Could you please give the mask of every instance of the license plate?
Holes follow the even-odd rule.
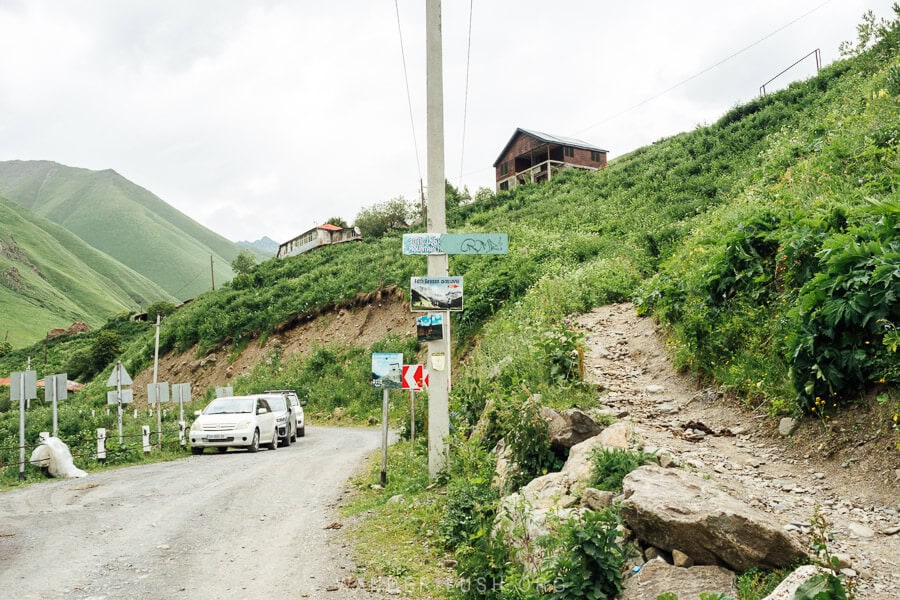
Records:
[[[209,434],[206,436],[207,440],[211,441],[222,440],[227,439],[228,436],[225,434]]]

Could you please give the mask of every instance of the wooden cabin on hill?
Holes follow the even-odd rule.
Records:
[[[496,173],[496,191],[508,190],[519,184],[547,181],[564,168],[576,168],[590,170],[603,169],[606,165],[608,151],[580,140],[517,128],[493,165]]]
[[[280,244],[276,258],[283,258],[304,253],[320,246],[361,240],[361,236],[358,229],[350,227],[346,228],[326,223],[315,227],[284,243]]]

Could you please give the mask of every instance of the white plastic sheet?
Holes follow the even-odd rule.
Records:
[[[30,462],[34,465],[42,468],[46,467],[50,475],[54,477],[79,478],[88,476],[86,472],[75,467],[72,456],[67,445],[56,437],[42,437],[42,443],[32,452]]]

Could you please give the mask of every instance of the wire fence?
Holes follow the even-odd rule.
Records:
[[[82,435],[73,437],[68,445],[73,459],[85,459],[102,463],[117,463],[122,457],[135,457],[135,450],[143,454],[148,446],[143,443],[144,433],[122,434],[122,445],[118,444],[118,434],[114,431],[103,438]],[[36,469],[41,468],[31,463],[30,454],[43,443],[9,446],[0,446],[0,475],[11,469],[18,473],[22,465]],[[170,429],[163,428],[162,432],[150,431],[148,438],[150,451],[159,450],[160,445],[168,449],[187,449],[186,438],[182,438],[180,428]],[[105,457],[98,457],[100,453],[98,443],[102,439]],[[23,463],[18,456],[23,448],[27,457]],[[140,443],[136,444],[128,442],[140,438]]]

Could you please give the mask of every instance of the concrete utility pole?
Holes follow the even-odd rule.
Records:
[[[426,228],[428,233],[446,233],[445,202],[444,143],[441,12],[441,0],[426,0],[426,36],[427,138],[427,175],[428,195]],[[445,359],[443,370],[431,369],[430,378],[428,415],[429,475],[434,478],[445,468],[447,458],[449,429],[449,372],[451,343],[448,334],[444,339],[428,343],[429,363],[434,367],[434,354],[443,354]],[[448,273],[448,255],[428,255],[428,276],[433,277],[446,277]]]

